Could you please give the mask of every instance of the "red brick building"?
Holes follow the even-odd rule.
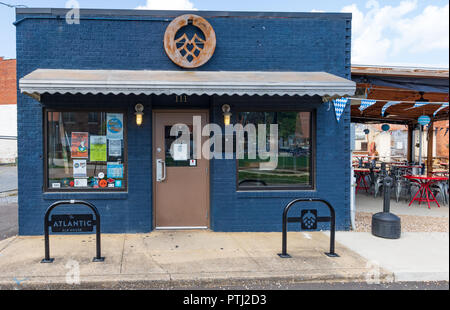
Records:
[[[0,57],[0,105],[12,104],[16,104],[17,102],[16,74],[16,59],[5,59],[2,57]]]
[[[5,59],[0,56],[0,163],[11,163],[15,162],[17,155],[17,94],[16,71],[16,59]]]

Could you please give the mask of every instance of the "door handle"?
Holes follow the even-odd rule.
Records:
[[[156,168],[156,180],[157,182],[161,182],[165,180],[166,178],[166,168],[165,161],[164,161],[161,159],[157,159],[156,162],[157,167]]]

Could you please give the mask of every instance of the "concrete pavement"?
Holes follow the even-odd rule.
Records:
[[[222,283],[229,285],[248,280],[280,280],[293,282],[314,281],[365,281],[372,271],[365,258],[337,243],[336,251],[341,257],[331,258],[323,254],[329,250],[329,238],[322,232],[290,232],[288,236],[288,252],[293,257],[289,259],[283,259],[277,256],[281,249],[281,233],[224,233],[204,231],[156,231],[149,234],[112,234],[102,235],[102,254],[107,259],[103,262],[92,262],[95,252],[95,235],[50,235],[50,255],[56,260],[51,264],[39,263],[44,255],[44,240],[42,236],[32,237],[15,237],[0,241],[0,288],[8,288],[15,287],[19,280],[21,287],[31,287],[46,284],[66,284],[66,278],[74,275],[74,271],[79,270],[81,284],[121,283],[143,281],[148,283],[148,287],[161,286],[173,287],[192,286],[204,287],[210,284],[218,285]],[[392,279],[392,273],[381,270],[380,281]]]
[[[407,203],[403,198],[397,203],[393,197],[390,201],[390,211],[395,214],[400,215],[424,216],[433,217],[449,217],[449,206],[445,204],[439,200],[440,208],[433,202],[429,210],[427,203],[423,203],[422,202],[420,206],[416,201],[409,207],[409,199]],[[378,213],[383,211],[383,199],[380,195],[376,198],[365,194],[358,195],[356,198],[356,212]]]
[[[449,234],[444,232],[403,232],[400,239],[393,240],[376,237],[370,233],[360,232],[336,232],[336,241],[361,255],[368,260],[370,265],[375,266],[379,265],[382,269],[393,273],[395,281],[449,281]]]

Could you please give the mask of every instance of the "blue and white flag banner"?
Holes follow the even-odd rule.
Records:
[[[364,99],[362,99],[361,102],[359,109],[361,111],[363,111],[377,102],[376,100]]]
[[[438,105],[445,104],[445,102],[415,102],[414,106],[411,108],[415,108],[424,106],[429,104],[433,104]]]
[[[401,103],[401,101],[390,101],[386,103],[382,108],[381,114],[384,118],[385,112],[389,107],[390,107],[397,104]]]
[[[335,110],[336,118],[339,123],[340,119],[340,118],[349,100],[348,98],[343,98],[334,100],[333,101],[334,106]]]
[[[447,102],[443,102],[441,106],[442,107],[440,107],[433,113],[433,117],[435,117],[438,112],[444,109],[449,106],[449,103]]]
[[[414,106],[411,108],[415,108],[424,106],[430,103],[428,102],[415,102]]]

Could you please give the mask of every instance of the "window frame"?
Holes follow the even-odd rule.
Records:
[[[239,187],[239,160],[235,158],[236,164],[236,192],[243,192],[254,191],[261,192],[265,191],[269,192],[280,191],[292,190],[299,191],[310,191],[316,189],[316,109],[300,108],[285,109],[263,108],[242,108],[240,107],[235,110],[237,115],[238,113],[245,112],[310,112],[310,131],[311,147],[310,168],[311,166],[310,174],[311,176],[309,185],[287,186],[253,186]]]
[[[44,135],[43,140],[44,148],[44,153],[42,157],[44,162],[43,185],[42,189],[44,193],[50,192],[51,193],[67,193],[86,192],[94,194],[101,193],[128,192],[128,151],[127,132],[128,114],[126,109],[117,109],[105,108],[105,109],[96,107],[94,108],[47,108],[43,107],[43,131]],[[123,140],[124,146],[124,159],[123,163],[124,169],[124,175],[123,179],[124,183],[124,187],[118,188],[83,188],[78,189],[76,188],[71,189],[59,188],[50,188],[48,185],[48,179],[49,175],[48,170],[48,112],[58,112],[62,113],[73,112],[90,113],[88,112],[107,113],[122,113],[124,122]]]

